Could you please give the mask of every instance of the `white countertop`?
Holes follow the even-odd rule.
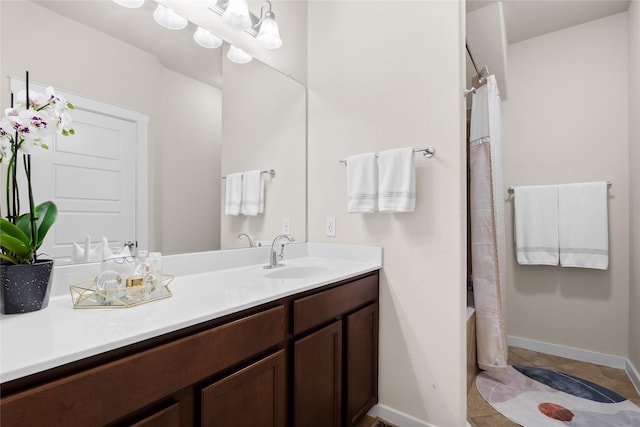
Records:
[[[382,249],[375,247],[310,243],[289,244],[285,251],[284,269],[302,266],[324,266],[314,276],[306,278],[268,278],[268,271],[261,268],[268,260],[268,248],[258,248],[210,252],[163,257],[163,271],[176,276],[171,286],[172,297],[129,308],[74,309],[69,291],[69,285],[86,278],[89,271],[97,273],[99,264],[58,267],[54,270],[54,286],[48,307],[40,311],[14,315],[0,315],[0,383],[9,381],[197,324],[288,296],[382,268]]]

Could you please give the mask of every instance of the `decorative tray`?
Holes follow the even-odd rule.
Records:
[[[73,302],[74,308],[127,308],[166,298],[171,297],[172,293],[168,286],[174,279],[173,275],[163,274],[161,283],[153,284],[147,284],[131,287],[112,289],[97,289],[94,279],[88,279],[70,286],[71,297]]]

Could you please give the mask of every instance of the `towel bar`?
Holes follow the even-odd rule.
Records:
[[[509,194],[513,194],[514,192],[514,188],[515,187],[512,186],[508,187],[507,191]],[[611,182],[607,182],[607,188],[611,188],[612,184]]]
[[[413,153],[422,152],[423,156],[427,158],[428,158],[432,157],[435,153],[435,149],[432,147],[427,147],[423,148],[417,148],[413,149]],[[343,163],[346,165],[347,162],[344,158],[343,160],[339,160],[339,163]],[[376,157],[378,156],[376,153]]]
[[[270,177],[273,178],[275,177],[276,173],[274,169],[269,169],[271,170],[263,170],[262,169],[261,174],[269,174]],[[224,176],[223,175],[222,179],[226,179],[228,177]]]

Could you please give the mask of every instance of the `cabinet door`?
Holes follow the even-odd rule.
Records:
[[[131,425],[131,427],[180,427],[180,404],[176,402],[172,405],[136,423]]]
[[[207,387],[202,390],[202,427],[284,427],[286,423],[285,364],[284,349],[253,364]]]
[[[345,386],[347,407],[346,416],[346,426],[354,426],[377,401],[378,355],[378,303],[366,307],[348,316],[346,320],[346,347],[347,359],[346,374],[347,382]]]
[[[337,321],[308,336],[298,340],[294,344],[294,427],[340,427],[341,415],[342,359],[342,321]]]

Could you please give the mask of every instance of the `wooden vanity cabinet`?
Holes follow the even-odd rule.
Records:
[[[43,426],[228,427],[328,427],[353,426],[377,401],[378,311],[378,271],[295,295],[258,307],[66,365],[2,384],[0,403],[0,426],[5,427]]]
[[[7,395],[3,384],[3,395],[0,401],[0,423],[3,427],[44,426],[93,426],[116,425],[167,426],[179,425],[192,426],[197,424],[196,401],[194,397],[198,384],[208,378],[219,375],[284,344],[285,334],[285,308],[281,305],[159,345],[122,357],[118,357],[94,367],[65,375],[58,379]],[[174,424],[177,416],[180,424]]]
[[[295,427],[325,427],[354,426],[377,401],[378,355],[378,273],[293,301],[294,361],[293,417]]]

